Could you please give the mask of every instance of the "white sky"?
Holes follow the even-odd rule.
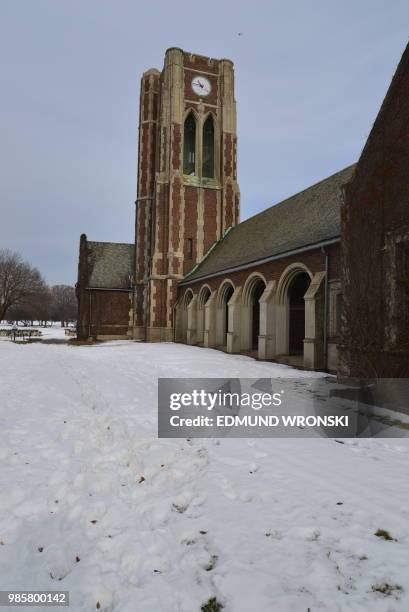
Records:
[[[140,74],[149,67],[162,68],[165,49],[172,46],[215,57],[229,57],[235,62],[239,145],[239,180],[242,196],[242,220],[357,160],[409,37],[409,3],[405,0],[300,0],[187,2],[118,0],[2,0],[0,7],[0,96],[0,247],[16,250],[40,269],[50,283],[76,282],[79,235],[84,231],[90,239],[127,242],[133,241],[139,87]]]

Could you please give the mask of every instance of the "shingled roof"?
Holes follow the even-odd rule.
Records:
[[[354,164],[289,198],[250,218],[230,229],[221,240],[215,243],[203,260],[191,272],[187,274],[182,282],[191,281],[246,264],[315,244],[340,236],[340,207],[342,194],[341,187],[350,181],[355,168]]]
[[[130,289],[130,278],[133,273],[134,257],[134,244],[87,241],[88,253],[88,287],[93,288],[126,289]]]

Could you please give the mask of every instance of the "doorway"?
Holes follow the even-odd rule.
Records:
[[[310,284],[310,278],[307,273],[303,272],[296,276],[291,284],[288,292],[289,300],[289,355],[298,355],[303,354],[305,331],[305,305],[304,296]]]

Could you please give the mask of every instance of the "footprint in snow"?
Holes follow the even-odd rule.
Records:
[[[204,567],[205,571],[212,571],[216,565],[218,560],[218,555],[211,555],[211,556],[208,562]]]
[[[187,505],[182,505],[174,503],[172,503],[172,511],[182,514],[186,511],[189,506]]]

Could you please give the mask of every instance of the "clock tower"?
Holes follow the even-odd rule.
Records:
[[[169,341],[173,340],[174,314],[178,282],[201,260],[212,245],[221,238],[227,229],[239,222],[239,190],[237,182],[237,164],[236,107],[234,95],[234,76],[233,63],[226,59],[214,59],[186,52],[178,48],[170,48],[166,52],[163,70],[150,69],[142,75],[140,98],[138,171],[135,234],[136,238],[135,259],[133,321],[133,338],[149,341]]]

